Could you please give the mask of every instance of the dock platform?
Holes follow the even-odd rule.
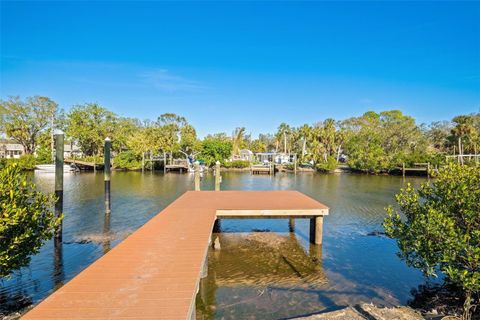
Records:
[[[323,215],[328,215],[328,207],[297,191],[189,191],[184,194],[106,254],[93,263],[79,274],[32,309],[21,319],[183,319],[195,319],[195,300],[201,277],[205,276],[206,258],[211,239],[213,226],[217,219],[246,217],[269,218],[310,218],[313,234],[312,242],[321,243]]]

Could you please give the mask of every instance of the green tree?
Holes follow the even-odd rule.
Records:
[[[452,135],[452,139],[458,144],[458,153],[461,154],[472,153],[476,153],[479,142],[480,134],[480,114],[473,114],[469,115],[462,115],[454,117],[452,120],[454,126],[451,131]]]
[[[0,205],[1,209],[0,222],[0,277],[6,277],[13,271],[29,263],[31,255],[37,253],[44,241],[51,238],[56,227],[61,222],[55,216],[51,209],[54,202],[54,195],[46,195],[36,190],[35,185],[27,181],[26,177],[21,173],[20,168],[15,164],[11,164],[0,170]]]
[[[403,162],[412,162],[409,156],[414,155],[418,159],[418,154],[425,153],[427,149],[427,140],[420,127],[416,125],[415,121],[412,117],[405,115],[400,111],[396,110],[392,110],[379,113],[369,112],[360,117],[347,119],[342,124],[346,131],[345,134],[346,139],[345,150],[349,157],[348,163],[352,168],[369,172],[378,172],[391,170],[398,166]]]
[[[232,148],[232,143],[230,139],[225,135],[217,134],[218,135],[208,136],[202,141],[201,146],[201,159],[205,161],[207,165],[211,165],[218,161],[223,162],[231,156]]]
[[[387,208],[388,215],[384,223],[385,231],[388,236],[396,239],[400,250],[399,254],[409,265],[420,269],[428,276],[437,276],[437,270],[441,270],[451,282],[456,284],[463,290],[465,298],[464,309],[464,319],[470,319],[472,303],[479,304],[478,295],[480,291],[480,172],[477,167],[470,167],[459,164],[451,163],[437,171],[433,183],[426,183],[417,191],[410,184],[395,197],[403,216],[391,206]],[[477,301],[471,301],[476,295]]]
[[[159,144],[159,148],[165,152],[170,154],[170,159],[173,160],[173,154],[180,152],[181,131],[184,126],[188,125],[188,123],[184,117],[177,115],[173,113],[166,113],[159,116],[157,120],[157,125],[159,130],[157,133]]]
[[[253,153],[266,152],[267,150],[267,146],[262,140],[258,139],[253,139],[249,144],[249,148]]]
[[[449,138],[452,128],[452,124],[448,121],[435,121],[430,124],[426,133],[428,139],[430,144],[436,151],[441,152],[448,152],[451,146],[451,142],[450,142]]]
[[[67,127],[66,134],[72,139],[77,142],[83,153],[87,156],[99,156],[103,150],[105,137],[109,137],[113,140],[117,118],[115,114],[95,103],[87,103],[87,104],[75,106],[69,113],[67,117]]]
[[[194,127],[190,124],[186,124],[181,128],[180,133],[180,137],[179,150],[186,158],[190,157],[194,158],[201,148],[200,142],[197,138],[196,131]]]
[[[49,98],[40,96],[29,97],[24,102],[18,97],[13,97],[5,101],[3,100],[0,101],[0,131],[4,133],[9,137],[14,139],[22,145],[26,154],[34,154],[41,135],[54,121],[57,110],[57,104]]]

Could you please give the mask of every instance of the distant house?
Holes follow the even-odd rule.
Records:
[[[77,144],[73,143],[68,143],[64,145],[64,158],[78,158],[83,156],[83,154],[80,148]]]
[[[23,146],[15,141],[16,140],[5,139],[1,139],[0,142],[0,158],[20,158],[25,152]]]
[[[238,155],[234,155],[232,158],[232,160],[236,160],[251,161],[254,159],[254,155],[253,152],[247,149],[241,149]]]
[[[268,163],[272,162],[278,164],[284,164],[293,163],[295,160],[296,155],[294,154],[283,153],[271,152],[259,152],[261,153],[256,153],[255,156],[256,160],[262,163]]]

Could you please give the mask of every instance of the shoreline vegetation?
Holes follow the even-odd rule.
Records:
[[[0,101],[0,132],[2,136],[21,145],[25,154],[19,159],[2,159],[0,165],[4,166],[7,161],[15,161],[23,170],[33,170],[37,164],[52,163],[53,130],[63,130],[66,136],[66,143],[70,145],[71,155],[80,160],[94,160],[97,164],[102,161],[104,138],[110,137],[112,142],[113,168],[125,170],[160,169],[159,164],[155,159],[166,156],[170,162],[176,159],[183,159],[190,162],[198,160],[207,167],[213,166],[216,161],[220,161],[224,169],[243,169],[258,162],[254,158],[248,163],[241,158],[242,149],[254,153],[275,153],[297,158],[297,168],[308,167],[321,172],[332,172],[341,167],[357,172],[376,174],[395,173],[403,165],[408,167],[420,163],[427,163],[433,168],[445,165],[448,157],[454,161],[477,164],[479,160],[477,153],[480,142],[480,113],[456,116],[450,121],[436,121],[429,124],[417,124],[414,118],[397,110],[377,112],[370,111],[361,115],[342,120],[329,119],[296,127],[282,122],[275,133],[263,133],[254,138],[245,127],[236,127],[232,133],[212,133],[201,139],[197,136],[195,127],[183,117],[172,113],[164,113],[154,120],[144,120],[122,117],[95,103],[89,103],[73,106],[68,113],[59,108],[56,102],[47,97],[34,96],[24,99],[14,97]],[[288,170],[292,163],[285,165]]]

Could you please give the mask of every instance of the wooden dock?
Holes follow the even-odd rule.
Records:
[[[328,214],[328,207],[297,191],[188,191],[109,252],[97,260],[69,282],[48,297],[25,315],[23,319],[184,319],[195,319],[195,298],[199,288],[199,282],[208,266],[206,257],[211,238],[213,226],[217,218],[259,217],[264,218],[311,218],[311,242],[321,243],[323,216]]]
[[[413,173],[423,173],[428,176],[429,175],[430,167],[430,163],[414,163],[412,167],[406,167],[405,163],[403,163],[401,168],[396,168],[399,170],[401,170],[403,176],[405,176],[408,172]]]
[[[262,164],[258,165],[251,165],[250,170],[251,174],[265,174],[274,175],[275,173],[275,165],[273,164],[265,165]]]
[[[165,170],[165,172],[176,171],[180,172],[181,173],[187,173],[189,169],[189,165],[187,161],[185,160],[175,160],[170,164],[166,164],[164,168]]]
[[[80,170],[94,170],[98,169],[103,168],[104,164],[102,163],[97,163],[84,161],[76,159],[64,159],[64,163],[67,164],[73,164],[77,166]]]

